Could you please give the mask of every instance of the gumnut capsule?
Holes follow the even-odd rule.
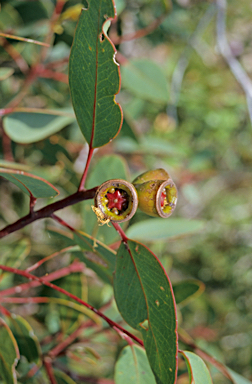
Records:
[[[176,206],[177,200],[177,189],[173,181],[170,177],[168,173],[163,169],[155,169],[157,170],[148,171],[142,174],[135,179],[133,183],[137,191],[139,203],[139,207],[142,211],[151,216],[159,216],[163,218],[167,218],[172,214]]]
[[[126,221],[130,219],[135,213],[137,209],[138,203],[138,198],[136,190],[134,186],[130,183],[124,180],[120,179],[113,179],[105,182],[98,187],[94,200],[95,204],[95,212],[98,218],[103,223],[106,221],[118,222],[118,223]]]

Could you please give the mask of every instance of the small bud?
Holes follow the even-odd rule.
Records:
[[[125,180],[117,179],[113,179],[105,182],[98,187],[95,197],[95,207],[99,209],[103,214],[105,219],[108,219],[113,222],[123,222],[128,220],[135,214],[138,204],[138,198],[137,193],[133,185]]]
[[[173,212],[176,206],[177,200],[177,190],[175,185],[173,181],[165,170],[161,169],[156,169],[158,170],[148,171],[142,174],[135,179],[133,183],[137,191],[139,203],[139,207],[142,211],[151,216],[159,216],[163,218],[169,217]]]

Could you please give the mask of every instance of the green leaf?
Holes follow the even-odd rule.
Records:
[[[199,220],[191,220],[176,218],[170,218],[167,220],[160,218],[149,219],[139,222],[129,227],[126,233],[128,237],[139,240],[149,241],[164,240],[171,237],[188,235],[200,231],[204,226],[204,222]]]
[[[63,372],[58,370],[54,370],[54,372],[53,370],[54,376],[57,382],[57,384],[76,384],[75,381],[74,381],[67,375]]]
[[[87,300],[87,297],[84,296],[83,283],[83,278],[82,274],[78,273],[73,273],[66,276],[56,283],[57,285],[78,297],[83,300]],[[81,317],[79,312],[74,309],[69,308],[65,306],[61,305],[58,311],[60,316],[61,324],[61,329],[63,333],[71,333],[72,328]],[[62,299],[66,299],[64,294],[58,294]]]
[[[80,260],[84,261],[87,266],[95,271],[99,277],[109,284],[112,284],[112,275],[115,269],[115,252],[104,244],[92,237],[88,235],[83,232],[78,232],[76,231],[73,236],[73,244],[79,245],[81,249],[85,250],[86,252],[79,253],[78,256]]]
[[[136,345],[126,347],[122,350],[115,366],[115,384],[127,384],[131,383],[138,384],[156,384],[155,378],[151,370],[145,351],[141,348]]]
[[[168,276],[157,258],[148,248],[141,244],[128,239],[127,244],[122,243],[117,253],[116,264],[116,270],[114,278],[114,289],[116,302],[121,315],[128,324],[142,333],[145,349],[154,375],[158,384],[166,383],[171,384],[175,383],[177,372],[177,334],[176,311],[174,297],[171,285]]]
[[[20,240],[19,240],[17,244],[14,249],[10,249],[8,253],[5,256],[1,255],[1,263],[7,266],[9,266],[15,268],[19,268],[24,259],[29,255],[31,248],[31,243],[29,239],[28,238],[24,238]]]
[[[115,3],[117,14],[118,15],[123,11],[126,6],[126,4],[125,0],[115,0]]]
[[[0,81],[4,80],[11,76],[14,73],[14,69],[13,68],[3,67],[1,68],[0,69]]]
[[[137,96],[143,99],[154,102],[161,103],[167,103],[169,95],[168,94],[168,83],[163,73],[161,68],[154,62],[150,60],[146,59],[137,59],[126,62],[126,64],[122,66],[121,71],[122,83],[123,87],[127,89]]]
[[[243,377],[229,368],[227,366],[227,369],[229,373],[233,380],[233,383],[236,384],[252,384],[252,382],[249,380]]]
[[[0,168],[0,176],[8,180],[13,183],[18,187],[26,194],[35,198],[44,198],[53,197],[59,194],[59,192],[52,184],[45,180],[39,177],[26,172],[17,170],[4,168]]]
[[[91,236],[83,232],[79,231],[74,232],[73,234],[55,228],[51,230],[50,229],[50,233],[57,236],[64,245],[65,246],[78,245],[82,251],[75,252],[75,256],[79,258],[82,261],[84,261],[88,268],[94,270],[101,279],[110,284],[112,284],[112,275],[115,269],[116,255],[115,251],[114,251],[104,244],[98,240]]]
[[[117,155],[108,155],[110,156],[105,156],[98,160],[95,166],[91,171],[87,180],[87,187],[88,189],[96,186],[110,179],[114,179],[118,178],[128,180],[128,172],[127,165],[124,159]],[[106,225],[102,226],[99,225],[95,214],[92,210],[90,200],[82,202],[82,211],[84,219],[83,222],[83,228],[85,232],[95,237],[99,240],[108,244],[109,244],[119,239],[117,232],[112,228]]]
[[[41,355],[42,355],[39,342],[33,331],[33,330],[29,324],[25,319],[18,315],[10,314],[10,316],[6,316],[6,320],[17,342],[20,354],[26,357],[29,362],[33,362],[37,364],[41,363]]]
[[[75,117],[70,113],[68,113],[68,116],[57,116],[57,111],[51,111],[56,113],[55,115],[51,114],[41,113],[29,113],[19,112],[13,113],[7,116],[3,120],[3,124],[4,130],[9,137],[15,142],[23,144],[33,143],[44,139],[59,131],[68,125],[75,121]]]
[[[0,317],[0,376],[5,384],[16,384],[17,382],[15,368],[20,357],[18,348],[17,343],[10,329],[3,319]]]
[[[186,280],[181,282],[173,284],[173,289],[176,303],[181,305],[181,304],[185,305],[186,304],[193,299],[197,297],[204,291],[205,287],[203,283],[201,281],[197,280]]]
[[[181,352],[185,358],[187,365],[189,374],[190,384],[213,384],[209,371],[204,361],[197,355],[192,352],[186,351],[181,351]]]
[[[91,148],[100,147],[107,143],[114,138],[120,129],[122,122],[122,114],[120,106],[115,101],[115,96],[119,91],[120,84],[119,67],[114,59],[115,55],[115,49],[108,37],[103,28],[104,22],[115,19],[115,10],[112,0],[88,0],[88,9],[82,10],[76,30],[69,61],[69,81],[70,89],[73,105],[78,123],[84,136]]]

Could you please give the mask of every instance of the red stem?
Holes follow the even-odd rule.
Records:
[[[52,213],[51,218],[56,220],[59,223],[65,227],[69,229],[73,232],[76,230],[72,227],[62,219],[58,216],[54,214],[53,215]]]
[[[13,159],[11,144],[11,140],[3,130],[2,136],[3,152],[4,158],[5,160],[10,162],[14,162],[14,157]]]
[[[61,254],[62,253],[70,251],[74,246],[68,246],[68,247],[61,249],[61,250],[54,253],[46,257],[45,257],[28,268],[27,267],[26,272],[30,272],[36,269],[44,263],[49,260]]]
[[[57,381],[54,375],[52,367],[52,363],[51,358],[47,357],[45,357],[43,362],[49,379],[51,384],[57,384]]]
[[[114,222],[111,222],[114,227],[120,236],[123,242],[126,243],[127,243],[128,239],[126,235],[118,223]]]
[[[72,333],[62,342],[52,349],[48,354],[51,358],[52,359],[53,359],[57,356],[65,349],[71,344],[72,344],[75,339],[79,336],[83,329],[84,329],[92,325],[94,323],[90,320],[88,321],[83,323]]]
[[[68,84],[68,75],[64,73],[58,72],[48,69],[44,69],[40,72],[39,77],[46,78],[54,79],[54,80],[62,82]]]
[[[153,21],[150,25],[135,32],[127,34],[122,36],[116,36],[118,35],[111,36],[110,34],[110,37],[114,44],[118,45],[125,41],[129,41],[143,37],[149,34],[155,30],[163,21],[165,18],[167,14],[166,12],[165,14],[163,14]]]
[[[45,281],[50,281],[59,279],[72,273],[83,272],[85,268],[84,264],[78,261],[74,261],[73,263],[66,267],[62,268],[43,277],[44,282]],[[23,292],[28,289],[36,287],[41,285],[42,283],[38,281],[29,281],[31,282],[21,284],[17,286],[8,288],[4,290],[0,291],[0,301],[2,301],[1,297],[5,296],[4,297],[12,295]],[[28,273],[27,271],[24,272]]]
[[[16,221],[16,222],[7,226],[0,231],[0,238],[2,238],[20,229],[21,229],[37,220],[51,217],[54,212],[64,208],[82,201],[94,198],[97,187],[87,190],[83,191],[79,191],[61,200],[55,202],[29,214]]]
[[[84,187],[87,175],[91,160],[93,154],[94,148],[89,147],[89,151],[87,160],[86,164],[81,180],[78,190],[79,191],[83,191],[84,189]]]
[[[101,312],[89,304],[64,289],[53,284],[47,281],[46,282],[46,278],[40,278],[36,276],[30,274],[25,271],[10,267],[2,265],[0,265],[0,269],[12,273],[25,277],[29,279],[34,280],[51,288],[67,296],[81,304],[95,313],[107,322],[112,328],[115,327],[119,329],[138,343],[142,346],[143,346],[143,342],[137,337],[126,330],[118,324],[113,321]]]

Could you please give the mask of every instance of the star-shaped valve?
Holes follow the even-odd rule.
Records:
[[[123,196],[122,195],[119,190],[115,190],[115,192],[108,192],[106,196],[106,197],[108,201],[107,206],[110,210],[114,208],[115,208],[119,211],[121,211],[123,207],[123,204],[126,203],[127,200],[128,199]]]

